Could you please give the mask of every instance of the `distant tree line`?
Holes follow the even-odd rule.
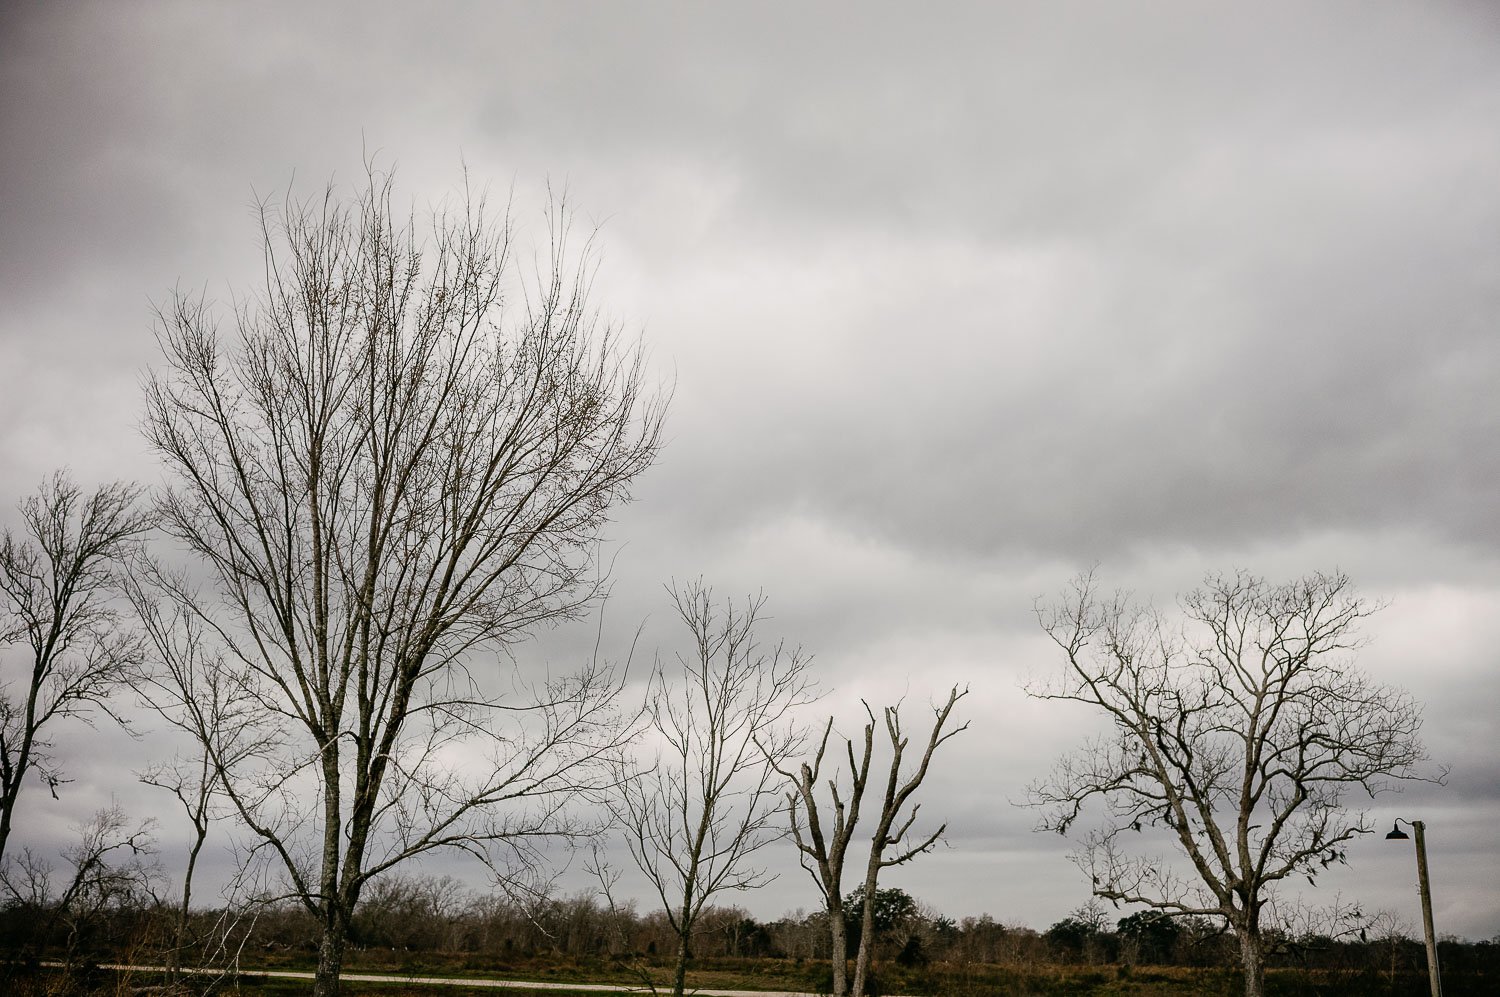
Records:
[[[350,962],[363,966],[418,970],[435,964],[497,972],[544,965],[672,968],[680,936],[665,912],[608,905],[592,892],[523,904],[501,895],[475,893],[454,877],[392,877],[374,882],[349,929]],[[876,898],[875,959],[904,970],[906,987],[927,979],[941,993],[940,981],[977,966],[1179,967],[1205,970],[1234,965],[1239,943],[1223,925],[1205,917],[1167,918],[1145,910],[1115,918],[1097,903],[1086,904],[1044,930],[1003,923],[988,915],[950,919],[899,889],[881,889]],[[9,903],[0,912],[0,947],[31,961],[69,956],[82,967],[119,961],[151,962],[174,935],[177,907],[138,887],[72,912],[51,904]],[[183,953],[184,965],[211,965],[236,956],[248,967],[312,964],[316,959],[322,928],[302,904],[282,901],[257,904],[253,910],[199,909],[191,914],[194,950]],[[706,965],[778,962],[815,969],[829,960],[827,911],[789,913],[775,920],[759,921],[739,907],[705,907],[694,940],[695,958]],[[1416,980],[1426,974],[1423,944],[1393,926],[1380,936],[1268,933],[1268,967],[1365,978],[1375,983]],[[1439,944],[1446,978],[1453,992],[1484,992],[1467,986],[1500,974],[1500,939],[1473,942],[1449,937]],[[864,904],[858,891],[845,899],[851,912]]]

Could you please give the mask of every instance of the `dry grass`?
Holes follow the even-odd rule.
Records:
[[[880,967],[874,977],[874,996],[900,994],[940,997],[1218,997],[1239,997],[1243,986],[1236,972],[1205,968],[1051,965],[934,964],[922,968]],[[425,958],[420,960],[360,959],[348,972],[390,972],[477,978],[640,985],[642,967],[658,985],[666,983],[667,968],[534,960],[502,967],[474,967],[461,958]],[[718,961],[689,973],[689,984],[694,988],[826,992],[827,964],[747,959]],[[1389,977],[1277,969],[1268,973],[1268,992],[1275,997],[1426,997],[1425,973]],[[99,972],[73,979],[55,970],[0,980],[0,991],[20,997],[82,997],[86,995],[166,994],[157,981],[144,976]],[[346,982],[342,990],[349,997],[431,997],[491,997],[498,993],[552,997],[601,997],[597,992],[557,990],[535,991],[470,987]],[[308,993],[309,981],[246,976],[229,992],[257,997],[288,997]],[[1473,997],[1496,992],[1487,980],[1445,979],[1449,997]],[[306,969],[311,967],[285,964],[274,968]],[[186,988],[172,993],[190,995]]]

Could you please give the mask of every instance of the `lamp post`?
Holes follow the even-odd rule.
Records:
[[[1405,821],[1398,818],[1393,824],[1392,831],[1385,836],[1387,840],[1405,840],[1410,837],[1398,827],[1400,823],[1408,823],[1414,832],[1419,881],[1419,889],[1423,918],[1431,997],[1441,997],[1441,984],[1433,920],[1424,832],[1425,826],[1423,821]]]

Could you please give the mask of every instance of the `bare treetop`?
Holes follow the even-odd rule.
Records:
[[[139,638],[122,622],[117,602],[120,564],[151,526],[151,515],[139,507],[140,487],[116,482],[87,493],[58,471],[20,505],[22,532],[7,530],[0,539],[0,708],[0,857],[4,856],[20,791],[26,778],[35,771],[55,793],[66,779],[51,757],[48,731],[55,721],[72,716],[87,720],[95,709],[111,711],[109,697],[124,680],[141,651]]]

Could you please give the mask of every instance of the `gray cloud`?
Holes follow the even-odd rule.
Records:
[[[617,646],[649,615],[642,653],[675,640],[659,584],[701,574],[727,594],[765,588],[775,631],[817,653],[833,711],[847,716],[861,695],[924,702],[952,680],[974,685],[975,731],[955,743],[955,773],[983,772],[981,794],[944,772],[927,809],[950,817],[954,846],[916,875],[941,907],[1045,925],[1084,899],[1057,842],[1030,836],[1031,817],[1006,803],[1069,742],[1060,720],[1021,694],[1020,681],[1056,663],[1036,635],[1030,603],[1097,559],[1116,583],[1169,600],[1208,569],[1244,564],[1279,576],[1340,564],[1376,596],[1394,596],[1363,661],[1427,701],[1433,754],[1456,765],[1446,800],[1465,863],[1499,868],[1475,817],[1492,809],[1496,775],[1478,746],[1494,742],[1494,628],[1500,581],[1493,498],[1500,488],[1500,339],[1500,189],[1500,24],[1487,4],[1157,5],[1150,16],[1109,4],[879,6],[609,4],[428,13],[406,5],[218,7],[96,4],[7,6],[0,27],[0,286],[0,501],[6,509],[51,468],[66,462],[83,478],[156,476],[136,433],[138,372],[154,360],[150,306],[178,281],[225,301],[257,276],[251,199],[355,177],[367,152],[391,163],[419,207],[454,189],[461,161],[499,196],[513,186],[522,223],[549,179],[602,231],[601,304],[642,335],[677,392],[667,453],[617,523],[616,587],[605,630]],[[1454,882],[1453,931],[1494,934],[1496,884]],[[38,839],[120,783],[100,759],[65,809],[36,814]],[[576,660],[594,640],[587,626],[522,650],[523,665]],[[770,913],[808,903],[789,879],[763,902]]]

